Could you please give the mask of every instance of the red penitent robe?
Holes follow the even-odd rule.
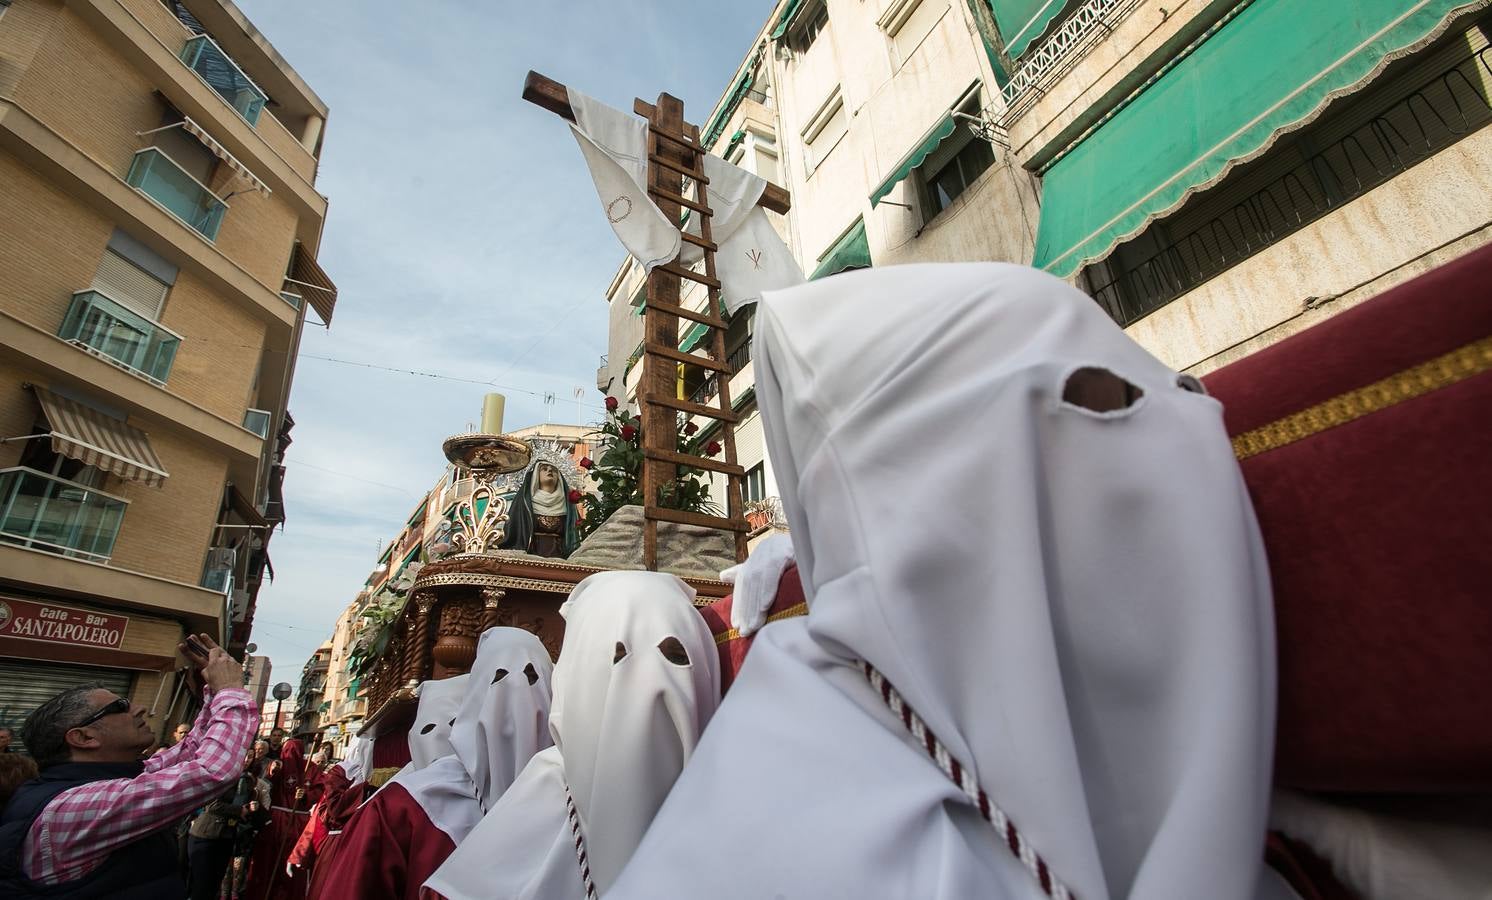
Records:
[[[335,853],[323,858],[318,869],[312,900],[418,900],[421,886],[455,849],[455,841],[433,824],[414,798],[398,782],[387,785],[358,810],[334,842]]]
[[[300,741],[293,739],[285,742],[281,750],[279,772],[271,781],[271,819],[255,838],[244,900],[303,900],[307,895],[307,874],[299,869],[293,877],[286,875],[284,868],[290,852],[309,820],[309,810],[319,798],[321,790],[320,768],[305,760]],[[295,798],[298,790],[304,790],[304,797]]]

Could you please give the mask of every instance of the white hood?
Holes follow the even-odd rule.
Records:
[[[402,771],[414,771],[424,768],[436,760],[453,752],[450,735],[455,716],[471,680],[467,674],[441,680],[426,680],[419,685],[416,718],[410,729],[408,739],[411,761]]]
[[[832,896],[869,896],[907,882],[942,886],[923,895],[1041,896],[1034,856],[1079,898],[1252,897],[1260,870],[1271,761],[1275,694],[1272,609],[1264,554],[1248,497],[1216,403],[1126,337],[1091,299],[1053,277],[1011,264],[901,266],[850,273],[763,297],[756,321],[757,399],[810,606],[809,617],[766,626],[710,733],[626,875],[618,897],[694,889],[719,860],[691,845],[688,856],[664,848],[704,831],[713,847],[747,846],[775,863],[716,896],[801,895],[824,868],[835,869]],[[1019,832],[1030,857],[1019,861],[914,739],[860,672],[863,660],[887,678]],[[1107,370],[1132,385],[1128,406],[1103,413],[1064,400],[1064,385],[1081,370]],[[875,774],[857,791],[854,772]]]
[[[603,572],[582,580],[562,609],[567,622],[563,648],[553,676],[554,698],[549,720],[556,747],[536,755],[519,778],[426,885],[452,900],[495,897],[553,900],[584,897],[575,840],[567,816],[565,792],[567,788],[579,812],[590,874],[603,895],[633,852],[693,750],[720,697],[718,657],[710,631],[693,606],[694,591],[673,575],[643,572]],[[670,661],[660,647],[673,638],[688,660]]]

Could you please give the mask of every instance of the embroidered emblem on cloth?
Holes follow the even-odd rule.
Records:
[[[747,256],[753,264],[753,268],[760,271],[761,265],[761,260],[763,256],[763,252],[761,250],[753,248],[747,252]]]
[[[591,876],[579,815],[567,784],[565,790],[568,817],[575,840],[576,855],[584,888],[584,896],[588,898],[598,897],[598,893]]]
[[[625,196],[619,196],[606,205],[606,213],[609,221],[614,224],[622,221],[629,216],[632,210],[632,200]]]
[[[982,815],[1004,839],[1006,846],[1032,874],[1045,894],[1058,900],[1077,900],[1067,887],[1055,877],[1045,861],[1035,850],[1001,809],[993,803],[971,774],[949,751],[888,680],[868,662],[861,662],[862,670],[871,685],[940,769],[974,804]]]

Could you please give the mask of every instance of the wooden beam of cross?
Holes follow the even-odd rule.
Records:
[[[744,468],[737,461],[734,428],[740,418],[732,411],[729,380],[733,373],[725,358],[726,317],[721,309],[708,189],[698,127],[684,121],[682,100],[665,93],[652,104],[637,98],[633,112],[648,119],[648,193],[669,222],[679,222],[686,207],[699,222],[698,236],[681,230],[682,239],[703,249],[704,273],[698,273],[676,262],[658,265],[649,273],[644,317],[643,372],[637,393],[642,412],[642,491],[644,502],[644,564],[649,571],[658,569],[657,526],[660,521],[733,531],[737,561],[746,559],[748,530],[743,507]],[[660,502],[664,488],[675,480],[680,466],[722,473],[727,477],[727,515],[723,517],[666,508]],[[677,452],[679,412],[718,420],[724,447],[724,462]],[[523,98],[572,122],[574,118],[566,86],[530,70],[524,84]],[[718,386],[716,407],[676,398],[676,367],[683,362],[712,372]],[[679,350],[679,317],[705,325],[712,332],[707,358]],[[684,279],[705,285],[709,300],[704,311],[687,310],[679,303]],[[791,199],[784,189],[769,182],[758,204],[769,211],[787,213]],[[692,200],[684,195],[683,177],[693,180],[697,192]]]

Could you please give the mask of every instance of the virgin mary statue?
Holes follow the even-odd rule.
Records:
[[[568,487],[559,469],[551,463],[540,460],[532,466],[515,496],[510,509],[503,549],[514,549],[545,557],[567,558],[579,543],[577,505],[568,499]]]

